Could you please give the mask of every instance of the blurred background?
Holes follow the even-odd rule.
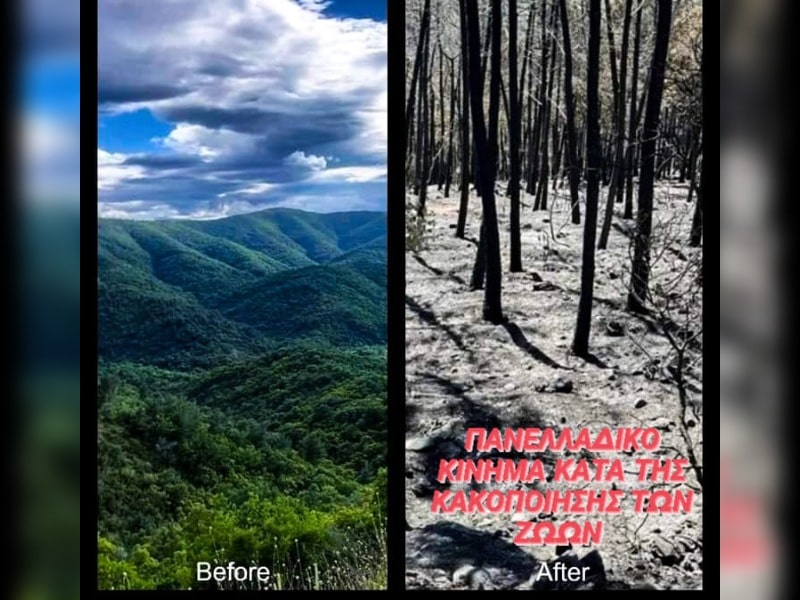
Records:
[[[13,548],[10,556],[16,558],[10,585],[13,599],[79,598],[79,467],[80,243],[79,171],[80,125],[80,9],[78,0],[25,0],[16,5],[17,31],[21,50],[11,72],[15,78],[14,120],[18,146],[12,154],[14,195],[11,248],[18,284],[15,302],[19,310],[13,325],[21,335],[21,344],[12,349],[16,370],[13,380],[15,417],[11,423],[13,486],[16,507],[11,522]],[[94,210],[92,194],[87,210]],[[86,341],[93,344],[93,334]]]
[[[783,424],[788,422],[783,401],[788,395],[781,351],[789,317],[784,300],[789,294],[781,268],[787,237],[781,219],[778,160],[788,140],[782,137],[788,130],[778,69],[780,29],[786,5],[775,0],[723,0],[720,5],[721,64],[720,81],[720,367],[721,502],[720,507],[721,547],[721,598],[771,599],[790,590],[783,576],[787,550],[780,532],[786,531],[784,504],[786,455],[783,451]],[[712,82],[716,74],[710,68],[706,80]],[[705,31],[713,31],[717,24],[707,22]],[[705,106],[713,106],[713,96]],[[707,123],[716,117],[709,113]]]

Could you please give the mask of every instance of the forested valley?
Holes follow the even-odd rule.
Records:
[[[196,582],[195,563],[263,565],[272,571],[268,582],[225,582],[222,588],[299,589],[383,588],[386,583],[385,500],[386,476],[386,214],[367,212],[319,214],[287,209],[270,210],[209,221],[137,221],[102,219],[99,226],[98,283],[98,586],[102,589],[186,589],[216,585]]]

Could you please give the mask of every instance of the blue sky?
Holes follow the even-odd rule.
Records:
[[[77,0],[27,0],[22,6],[21,20],[23,51],[19,72],[19,95],[17,108],[21,123],[22,143],[23,193],[27,200],[34,202],[68,202],[75,205],[79,197],[80,137],[80,63],[79,53],[80,25],[79,5]]]
[[[386,160],[386,3],[366,0],[177,0],[157,3],[121,0],[99,4],[98,156],[98,195],[100,216],[128,218],[213,218],[281,205],[322,212],[362,209],[385,210]]]

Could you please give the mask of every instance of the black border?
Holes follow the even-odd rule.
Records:
[[[405,124],[403,114],[405,91],[405,2],[387,0],[388,46],[388,114],[387,241],[388,247],[387,260],[388,278],[387,297],[388,301],[387,320],[388,414],[388,488],[387,493],[388,591],[405,590],[405,479],[404,474],[405,422],[405,196]]]
[[[703,91],[703,154],[704,168],[709,166],[707,181],[712,183],[704,192],[706,199],[703,208],[703,237],[702,241],[703,259],[703,359],[704,365],[703,388],[703,467],[704,483],[710,483],[709,487],[703,486],[701,523],[703,527],[702,542],[711,541],[709,546],[703,545],[703,564],[702,591],[713,591],[716,586],[720,558],[717,545],[712,543],[719,539],[719,526],[718,511],[712,510],[720,505],[719,471],[720,451],[715,433],[719,431],[720,419],[720,407],[719,378],[712,371],[719,359],[719,345],[713,346],[713,339],[719,340],[719,319],[716,311],[706,311],[707,304],[719,295],[719,227],[720,223],[719,206],[719,188],[713,186],[714,174],[719,171],[719,120],[715,116],[718,110],[718,78],[720,61],[719,44],[711,45],[707,42],[715,40],[714,30],[718,31],[720,20],[720,5],[710,0],[703,0],[703,62],[702,69]]]
[[[98,1],[84,4],[81,8],[80,110],[82,143],[80,147],[81,215],[81,254],[83,258],[81,266],[81,319],[82,325],[81,364],[82,398],[89,406],[82,412],[83,420],[81,427],[84,438],[91,435],[92,458],[91,469],[82,468],[83,506],[91,506],[92,516],[83,514],[81,521],[84,539],[92,553],[89,561],[82,560],[81,588],[92,594],[97,593],[98,520],[99,508],[97,489],[98,426],[97,413],[97,383],[99,369],[98,326],[98,236],[99,221],[97,180],[98,176],[97,148],[98,134],[98,5]]]

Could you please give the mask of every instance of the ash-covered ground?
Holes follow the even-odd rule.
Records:
[[[497,194],[503,266],[503,304],[507,323],[495,326],[481,320],[483,292],[468,288],[480,230],[480,199],[472,194],[465,240],[454,237],[458,206],[458,189],[448,198],[431,186],[424,220],[415,222],[417,196],[407,195],[406,312],[406,455],[407,587],[413,589],[544,589],[548,587],[692,589],[701,587],[703,566],[702,487],[691,468],[685,484],[637,483],[635,458],[688,458],[702,467],[702,280],[689,268],[700,263],[702,249],[687,247],[693,204],[686,201],[687,185],[657,185],[655,206],[652,288],[665,299],[658,312],[640,317],[625,311],[631,252],[630,237],[635,221],[621,218],[622,206],[617,204],[608,249],[596,253],[590,361],[570,354],[579,298],[583,226],[570,224],[566,188],[550,193],[551,209],[533,212],[532,198],[523,194],[521,216],[523,273],[509,273],[508,199]],[[589,428],[656,427],[663,442],[656,453],[602,455],[623,460],[627,480],[618,489],[694,489],[694,506],[690,514],[634,514],[630,498],[623,514],[604,516],[603,542],[595,547],[514,546],[515,520],[584,520],[590,515],[431,514],[433,490],[449,487],[435,481],[440,458],[467,457],[463,444],[467,427],[522,427]],[[557,561],[590,567],[587,582],[554,584],[535,579],[542,562]],[[682,406],[676,383],[676,354],[667,336],[690,340],[682,364],[687,404]],[[572,486],[607,490],[613,483],[593,482]],[[541,457],[550,466],[558,456],[552,453]],[[600,224],[607,190],[601,189]]]

